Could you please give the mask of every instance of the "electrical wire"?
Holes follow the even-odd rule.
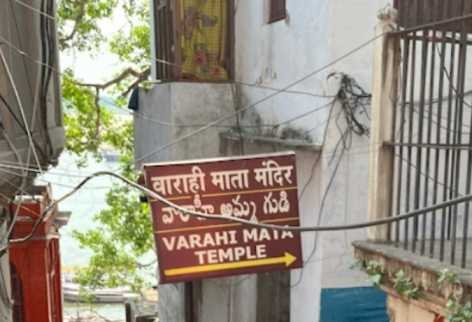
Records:
[[[34,225],[31,233],[23,238],[10,242],[22,242],[27,240],[32,237],[39,224],[52,208],[79,190],[91,179],[98,176],[110,176],[121,180],[135,188],[140,190],[152,198],[154,198],[186,214],[202,218],[229,221],[244,224],[261,228],[289,231],[307,232],[312,231],[335,231],[351,229],[359,229],[367,227],[386,224],[403,220],[439,209],[445,208],[456,203],[460,203],[472,199],[472,195],[465,195],[458,198],[417,210],[395,217],[364,223],[336,226],[322,226],[304,227],[282,226],[257,223],[236,218],[230,218],[219,215],[209,215],[191,211],[180,207],[174,204],[146,188],[139,185],[117,174],[111,172],[101,171],[87,177],[70,192],[66,194],[48,207]],[[0,254],[7,249],[0,250]]]
[[[0,52],[5,70],[9,78],[16,98],[18,102],[18,106],[23,120],[23,124],[19,119],[13,109],[4,97],[0,94],[0,98],[7,109],[17,123],[27,135],[30,144],[30,148],[28,151],[28,165],[32,151],[38,165],[38,156],[36,152],[36,147],[40,152],[44,152],[42,150],[32,138],[31,132],[28,127],[28,125],[18,92],[6,61],[2,48],[0,48]],[[19,214],[20,209],[22,208],[22,200],[20,200],[14,213],[10,220],[10,225],[6,230],[6,234],[2,236],[0,244],[7,243],[7,245],[11,236]],[[21,165],[25,165],[22,160],[21,154],[18,151],[13,142],[9,137],[7,132],[3,127],[3,135],[5,139]],[[18,41],[21,47],[23,47],[23,43],[16,15],[11,2],[9,2],[12,13],[17,34]],[[14,186],[8,180],[6,183],[12,186],[15,190],[15,196],[20,191],[22,191],[26,183],[26,175],[25,170],[22,170],[21,182],[19,186]],[[29,71],[26,67],[25,57],[23,55],[23,68],[27,77],[27,83],[31,92],[33,96],[33,91],[29,75]],[[5,290],[3,299],[5,304],[6,303],[12,306],[13,301],[7,291]],[[1,268],[0,270],[1,278],[4,287],[6,284],[5,277]],[[0,251],[0,257],[4,255],[7,251]],[[11,199],[7,198],[6,200],[11,204]]]
[[[18,0],[15,1],[20,2]],[[343,151],[344,151],[344,150],[343,149]]]
[[[0,60],[1,60],[14,92],[18,105],[23,122],[26,129],[27,129],[26,133],[30,144],[30,148],[32,151],[36,162],[39,169],[43,169],[39,160],[39,159],[32,136],[31,129],[28,128],[28,124],[22,102],[17,89],[13,78],[2,49],[0,47]]]
[[[449,85],[453,90],[456,95],[455,99],[456,98],[462,98],[463,104],[470,108],[472,108],[472,104],[467,101],[464,97],[466,96],[468,92],[460,93],[454,84],[454,82],[451,78],[450,72],[446,66],[445,67],[445,63],[444,62],[441,66],[448,81]],[[440,58],[442,58],[443,55],[444,57],[444,53],[437,48],[437,52]],[[441,61],[444,61],[444,59],[441,59]],[[448,98],[447,96],[446,99]]]
[[[39,93],[39,105],[43,111],[41,114],[43,123],[45,129],[47,145],[52,153],[52,144],[47,125],[48,113],[48,91],[52,76],[52,70],[44,66],[53,66],[55,59],[55,45],[52,33],[55,33],[55,29],[51,21],[45,18],[45,16],[41,16],[40,23],[40,31],[41,45],[42,59],[45,64],[41,66],[41,73],[40,84],[41,90]],[[41,0],[41,11],[51,14],[53,11],[53,2],[50,0]],[[33,119],[36,116],[34,112]],[[36,108],[35,104],[34,108]]]
[[[321,225],[323,218],[323,216],[328,195],[334,183],[338,170],[347,148],[345,147],[341,152],[339,156],[336,164],[330,177],[327,185],[322,197],[318,213],[318,217],[317,226]],[[318,236],[320,236],[316,233],[315,240],[315,244],[310,254],[307,258],[309,262],[316,252]],[[348,131],[345,132],[338,141],[343,141],[344,137],[348,135]]]
[[[51,20],[55,21],[55,17],[44,12],[22,1],[18,0],[14,0],[16,3],[37,13]]]
[[[253,83],[250,83],[242,81],[234,80],[233,83],[248,87],[259,88],[259,89],[275,91],[290,94],[305,95],[318,98],[332,98],[335,96],[331,95],[317,94],[311,92],[298,90],[284,90],[275,87]],[[49,19],[55,23],[56,19],[53,15],[46,13],[31,6],[19,0],[12,0],[25,7],[40,15]],[[183,66],[175,63],[157,58],[151,58],[155,61],[161,64],[167,65],[175,67],[182,68]],[[55,72],[61,74],[57,69],[50,64],[45,63],[34,60],[35,62],[40,64],[45,67],[50,69]],[[27,54],[20,50],[21,54]],[[13,46],[15,50],[18,48]],[[13,45],[10,42],[9,45]],[[159,83],[157,82],[151,82],[154,83]]]
[[[0,238],[0,245],[2,245],[2,249],[0,251],[0,259],[5,255],[8,249],[9,240],[12,234],[21,208],[23,208],[21,199],[11,219],[10,226],[6,228],[6,234]],[[0,266],[0,270],[1,284],[3,285],[2,296],[2,300],[4,304],[12,306],[13,305],[13,301],[6,289],[6,285],[7,285],[3,271],[3,270]],[[13,151],[19,163],[22,164],[22,159],[20,154],[12,141],[9,137],[5,129],[3,129],[3,134],[6,140],[10,147]],[[26,174],[25,170],[22,170],[22,174],[21,182],[19,187],[13,185],[8,181],[5,183],[9,184],[16,190],[15,195],[20,191],[23,191],[26,183]],[[3,244],[8,245],[3,248]],[[9,204],[11,205],[11,200],[9,200]]]
[[[18,44],[20,48],[26,48],[25,43],[22,38],[24,34],[25,33],[20,30],[19,20],[17,16],[17,13],[13,5],[13,0],[8,0],[11,12],[11,15],[13,19],[14,25],[16,32],[16,37],[18,41]],[[26,79],[27,84],[31,95],[33,95],[33,88],[32,83],[33,77],[31,76],[31,72],[27,65],[26,61],[26,57],[23,56],[22,59],[23,62],[22,67],[25,74],[27,78]]]
[[[372,142],[370,146],[362,146],[355,148],[349,148],[349,155],[353,156],[364,155],[368,154],[373,150],[385,146],[385,142],[380,142],[376,143]],[[32,172],[38,172],[37,168],[25,167],[20,167],[17,163],[9,162],[0,162],[0,168],[5,168],[21,170],[22,169]],[[47,172],[47,174],[64,177],[80,178],[81,179],[86,178],[89,174],[85,174],[81,175],[63,172]],[[326,158],[332,159],[335,153],[334,149],[331,151],[326,151],[328,150],[323,151],[323,155],[320,159],[328,159]],[[416,167],[412,162],[409,166]],[[402,161],[406,161],[405,159]]]
[[[326,188],[324,192],[321,200],[317,218],[316,225],[319,226],[322,224],[326,201],[327,201],[327,197],[333,184],[340,165],[344,155],[345,149],[343,149],[340,156],[338,157],[338,161],[331,175]],[[311,261],[313,257],[316,253],[318,247],[319,233],[315,233],[314,240],[314,244],[310,253],[304,261],[304,266]],[[304,274],[304,270],[302,269],[297,281],[289,286],[292,288],[296,287],[302,282]],[[341,135],[343,136],[347,135],[347,131]],[[339,142],[343,140],[342,136],[339,140]]]
[[[316,98],[334,98],[337,96],[333,95],[329,95],[317,94],[305,91],[295,90],[285,90],[284,93],[289,94],[301,95],[310,96]],[[270,86],[251,83],[235,80],[234,82],[237,84],[247,87],[258,88],[258,89],[274,91],[278,91],[281,89],[274,87]]]
[[[40,174],[41,172],[38,168],[34,167],[23,167],[16,163],[3,160],[4,161],[0,162],[0,167],[14,169],[20,170],[25,169],[31,172],[35,172]],[[87,174],[81,174],[69,172],[49,171],[48,170],[47,174],[50,175],[66,177],[79,178],[84,178],[86,177],[91,173]]]
[[[0,45],[5,45],[11,49],[12,49],[18,54],[26,58],[32,62],[36,64],[41,66],[45,66],[49,68],[55,72],[60,74],[60,73],[55,67],[51,66],[48,65],[43,62],[33,58],[26,52],[22,50],[16,46],[7,39],[1,35],[0,36]]]
[[[321,158],[322,153],[320,152],[317,157],[312,164],[309,178],[303,186],[299,195],[299,198],[302,199],[309,185],[313,179],[314,177],[314,173],[318,164],[322,157]],[[324,146],[327,138],[327,134],[329,125],[332,115],[334,108],[335,102],[337,101],[333,100],[331,106],[330,110],[328,114],[328,118],[326,122],[326,126],[324,132],[321,144],[321,146]]]
[[[185,127],[190,127],[188,128],[197,127],[202,128],[207,126],[209,123],[203,124],[184,124],[174,123],[157,120],[137,111],[129,112],[129,113],[150,121],[157,124],[166,126]],[[259,128],[263,127],[272,128],[280,126],[291,122],[310,114],[314,112],[319,109],[312,110],[305,113],[299,117],[296,117],[292,120],[283,121],[277,124],[245,125],[241,125],[241,127],[246,128]],[[329,98],[334,96],[328,95],[320,95],[307,92],[297,91],[289,91],[266,86],[260,86],[264,89],[269,89],[278,93],[286,92],[294,94],[301,94],[308,95],[316,97],[322,97]],[[13,45],[0,36],[0,38],[8,45],[14,49],[19,53],[30,58],[26,53]],[[33,59],[33,62],[53,70],[57,72],[55,68],[43,62],[38,61]],[[223,125],[215,124],[210,127],[234,128],[234,126],[230,125]],[[236,81],[233,83],[240,83],[246,86],[258,87],[257,85],[253,85]],[[214,123],[220,123],[225,120],[218,120]],[[256,106],[258,104],[253,104],[255,105],[250,107]],[[241,111],[237,113],[241,113]],[[319,108],[322,109],[323,107]]]
[[[301,78],[280,89],[276,90],[272,94],[268,95],[253,103],[229,115],[224,116],[221,118],[208,123],[206,125],[188,133],[150,152],[135,160],[135,162],[139,162],[145,160],[159,152],[177,144],[195,135],[205,131],[214,126],[227,120],[276,96],[285,91],[289,90],[298,84],[327,69],[372,43],[376,40],[384,36],[384,34],[380,34],[362,43],[358,46],[349,51],[343,55],[340,56],[329,63],[313,71]],[[13,46],[19,53],[25,55],[30,58],[26,53]],[[7,40],[6,45],[12,45]],[[38,62],[42,65],[46,65],[43,62]]]
[[[353,230],[388,224],[423,215],[425,213],[448,207],[454,205],[472,200],[472,194],[452,199],[429,206],[392,217],[370,221],[344,225],[322,226],[285,226],[270,224],[256,222],[235,217],[230,217],[219,214],[207,214],[184,208],[174,203],[157,193],[116,173],[108,171],[98,171],[81,181],[75,188],[50,204],[42,213],[33,226],[31,232],[27,235],[21,238],[10,240],[10,243],[22,243],[32,238],[42,220],[62,202],[72,196],[83,187],[86,183],[95,178],[103,176],[109,176],[119,180],[131,187],[144,193],[149,197],[192,217],[236,223],[258,228],[262,228],[280,231],[303,232],[319,232]]]
[[[370,99],[372,96],[362,89],[353,78],[345,74],[340,74],[341,78],[341,86],[337,94],[338,101],[340,102],[340,110],[335,118],[335,122],[339,132],[339,138],[336,144],[328,164],[331,164],[334,158],[338,154],[338,150],[342,143],[343,148],[339,156],[336,164],[332,172],[322,196],[318,212],[318,216],[316,225],[320,226],[322,222],[326,203],[329,193],[332,187],[342,160],[346,152],[351,149],[352,141],[352,135],[355,134],[360,137],[369,135],[369,128],[356,118],[359,111],[359,107],[362,107],[362,111],[367,115],[368,114],[362,101],[364,99]],[[305,265],[310,262],[315,255],[318,248],[319,233],[316,233],[314,237],[314,243],[310,253],[304,262]],[[304,271],[302,270],[296,282],[291,285],[291,288],[298,286],[303,280]],[[346,125],[344,131],[338,123],[341,115],[345,116]],[[320,159],[319,156],[312,166],[311,178],[313,177],[315,169]],[[309,180],[305,185],[303,189],[307,189],[306,188],[310,182]],[[332,114],[331,110],[328,122],[329,124]],[[325,130],[324,141],[326,138],[327,126]],[[349,143],[345,138],[349,137]],[[302,190],[302,197],[305,190]]]
[[[363,48],[367,46],[384,35],[385,34],[380,34],[363,43],[325,65],[315,70],[301,78],[280,89],[276,90],[272,94],[268,95],[257,101],[235,112],[213,121],[172,141],[143,156],[134,162],[138,162],[146,159],[161,151],[181,142],[216,125],[236,116],[243,112],[256,106],[286,91],[300,83],[325,70],[343,60]],[[27,54],[16,47],[3,38],[6,44],[9,45],[19,53],[30,58]],[[45,66],[46,64],[33,59],[35,62]]]
[[[38,180],[47,184],[52,184],[50,185],[57,186],[72,189],[75,187],[73,184],[60,183],[39,177],[35,179]],[[92,186],[94,187],[88,187],[84,189],[91,190],[109,190],[111,186]],[[0,166],[0,172],[8,173],[8,174],[20,177],[23,177],[24,175],[16,173],[17,172],[10,171],[3,169],[2,168],[1,163]],[[18,167],[14,167],[17,169],[25,171],[29,171],[31,170],[25,167],[24,168]],[[87,176],[82,176],[79,178],[83,178]],[[7,183],[9,183],[8,180]]]
[[[15,121],[25,133],[26,134],[28,130],[27,129],[23,124],[18,117],[14,112],[12,107],[8,102],[4,96],[0,93],[0,99],[7,109],[9,113],[14,119]],[[36,149],[37,148],[43,155],[44,153],[36,140],[33,139]]]
[[[255,107],[260,104],[280,94],[285,90],[288,90],[310,78],[326,70],[332,66],[343,60],[372,43],[376,40],[384,36],[384,34],[380,34],[364,42],[342,55],[330,62],[318,68],[285,86],[281,89],[260,99],[255,102],[248,105],[231,114],[222,117],[209,123],[203,127],[181,136],[136,159],[135,162],[143,161],[156,154],[196,135],[209,129],[215,125],[223,122],[236,116],[236,115]]]
[[[240,127],[243,128],[257,129],[258,128],[276,128],[286,124],[288,124],[312,114],[327,108],[331,105],[331,100],[329,103],[316,107],[294,117],[274,124],[263,124],[251,125],[241,124]],[[130,115],[134,115],[138,118],[144,119],[156,124],[164,126],[174,127],[189,128],[202,127],[207,125],[205,124],[190,124],[167,122],[155,119],[148,115],[137,111],[129,112]],[[234,125],[217,124],[212,127],[233,128],[238,127]],[[124,110],[115,106],[114,106],[115,109]]]

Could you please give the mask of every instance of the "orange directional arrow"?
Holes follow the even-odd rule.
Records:
[[[291,254],[285,251],[284,256],[271,258],[252,260],[247,260],[238,262],[217,264],[201,265],[189,267],[178,268],[165,270],[164,273],[167,276],[174,276],[208,272],[237,269],[263,266],[283,264],[287,267],[291,265],[295,262],[297,258]]]

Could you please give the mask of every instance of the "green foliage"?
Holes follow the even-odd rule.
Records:
[[[66,149],[79,157],[79,163],[84,166],[87,155],[93,155],[97,160],[101,159],[101,148],[111,148],[124,154],[133,152],[132,131],[132,125],[131,120],[120,120],[108,109],[103,106],[100,101],[96,101],[96,96],[90,88],[78,85],[71,70],[67,70],[63,75],[62,80],[62,92],[64,99],[64,121],[66,129]]]
[[[438,282],[440,285],[451,284],[455,284],[459,283],[459,280],[456,273],[452,272],[448,269],[443,269],[440,273],[440,274],[438,278]]]
[[[410,299],[416,299],[420,296],[420,291],[418,287],[416,287],[412,280],[407,276],[403,270],[399,270],[395,275],[393,280],[395,289],[399,294],[404,296]]]
[[[90,305],[95,301],[95,297],[90,291],[90,290],[82,286],[80,286],[79,291],[79,296],[80,302],[85,303]]]
[[[116,108],[123,108],[127,99],[122,93],[127,94],[132,86],[146,80],[148,73],[150,61],[149,12],[147,0],[135,0],[132,7],[129,0],[60,0],[58,4],[58,21],[60,49],[64,52],[71,49],[89,54],[93,57],[99,50],[108,49],[111,55],[116,55],[126,68],[104,82],[110,85],[90,84],[77,78],[72,70],[66,70],[62,76],[62,92],[64,100],[64,123],[66,130],[66,150],[78,157],[80,167],[86,165],[85,161],[90,155],[100,161],[103,149],[116,151],[120,155],[119,166],[121,174],[132,180],[137,180],[137,174],[134,169],[133,162],[134,147],[132,138],[133,130],[131,118],[122,118],[107,105],[102,102],[100,93],[115,98]],[[111,187],[106,196],[107,208],[94,215],[97,228],[86,231],[75,231],[74,235],[82,247],[91,250],[92,256],[88,266],[81,269],[75,278],[82,285],[93,288],[127,285],[138,291],[145,283],[145,271],[139,261],[147,255],[152,254],[153,240],[152,228],[148,204],[139,203],[139,193],[118,182]],[[127,27],[113,35],[103,34],[100,24],[109,20],[116,14],[117,10],[123,11],[127,16]]]
[[[101,31],[99,24],[103,19],[110,18],[119,2],[119,0],[60,0],[58,4],[57,16],[58,20],[58,29],[60,49],[64,50],[73,48],[80,51],[91,50],[95,50],[105,38]]]
[[[416,287],[411,278],[407,277],[404,271],[400,269],[395,275],[393,280],[394,284],[393,286],[399,294],[411,299],[415,299],[419,297],[420,291],[418,287]],[[376,261],[360,261],[354,265],[359,266],[368,274],[369,278],[374,285],[377,286],[381,285],[384,281],[385,276],[386,272],[382,264]]]
[[[384,270],[383,266],[379,262],[373,261],[368,261],[370,262],[363,263],[364,267],[365,270],[369,277],[369,278],[375,286],[379,286],[382,282],[384,277]]]
[[[461,303],[460,297],[456,295],[452,294],[449,298],[446,304],[447,316],[447,320],[450,322],[472,322],[472,305],[470,301],[465,303],[466,304]],[[462,286],[460,281],[456,273],[452,272],[448,269],[443,269],[440,274],[437,280],[440,286],[444,286],[447,284],[459,286]]]
[[[135,17],[135,21],[130,21],[132,28],[126,33],[121,32],[114,35],[109,42],[109,48],[111,52],[119,56],[123,60],[134,65],[135,67],[144,68],[148,66],[151,59],[150,31],[148,2],[144,3],[138,3],[134,6],[125,6],[125,10],[130,17]]]
[[[449,322],[472,322],[472,306],[471,302],[468,302],[464,305],[453,299],[450,299],[447,303],[446,308],[448,313],[448,317],[447,318]]]
[[[351,264],[349,268],[353,270],[356,269],[363,270],[365,266],[365,265],[364,261],[360,260],[359,260],[355,261],[355,262]]]

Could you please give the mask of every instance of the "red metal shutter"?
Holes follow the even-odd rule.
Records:
[[[13,322],[26,322],[25,315],[24,305],[23,292],[23,285],[20,277],[16,269],[15,265],[11,264],[11,276],[12,296],[14,301],[13,310]]]
[[[286,0],[270,0],[269,15],[269,22],[273,22],[287,18],[286,17]]]

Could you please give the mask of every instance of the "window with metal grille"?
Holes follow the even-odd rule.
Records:
[[[281,20],[285,19],[287,15],[286,6],[286,0],[269,0],[269,13],[268,22],[271,23]]]

